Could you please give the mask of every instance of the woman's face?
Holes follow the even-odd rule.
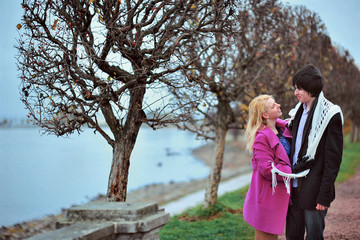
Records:
[[[280,108],[281,107],[280,104],[276,103],[274,99],[273,98],[269,98],[266,102],[266,108],[267,110],[265,114],[264,113],[264,118],[271,120],[275,120],[280,117],[282,116],[282,112]]]

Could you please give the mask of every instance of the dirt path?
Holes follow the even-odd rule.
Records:
[[[341,239],[351,240],[360,239],[360,167],[358,167],[357,171],[355,176],[347,181],[339,184],[336,189],[336,197],[334,201],[329,209],[326,220],[325,235],[325,239],[330,240],[343,240]]]

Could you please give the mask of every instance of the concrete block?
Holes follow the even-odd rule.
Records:
[[[96,220],[109,221],[132,221],[158,212],[159,208],[157,202],[145,203],[139,203],[117,202],[103,202],[99,203],[90,203],[68,209],[66,212],[66,219],[70,221],[92,221]]]
[[[135,221],[130,221],[114,222],[114,232],[117,233],[127,233],[146,232],[150,231],[153,229],[164,226],[170,219],[170,214],[161,212]]]
[[[53,231],[41,234],[39,234],[27,239],[30,240],[87,240],[110,239],[114,234],[114,227],[113,223],[106,222],[100,223],[89,223],[83,222],[81,223],[77,223],[67,227],[58,229]]]

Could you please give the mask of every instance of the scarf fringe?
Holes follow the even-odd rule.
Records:
[[[272,171],[271,169],[272,177],[272,193],[274,194],[276,186],[277,186],[277,180],[276,176],[277,174],[283,177],[283,180],[288,194],[290,195],[290,180],[292,179],[304,177],[308,174],[310,170],[308,169],[302,172],[294,174],[292,173],[287,173],[283,172],[275,167],[274,163],[272,163]]]

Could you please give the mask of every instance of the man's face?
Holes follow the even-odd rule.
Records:
[[[297,86],[295,86],[295,89],[294,94],[297,98],[300,101],[298,102],[304,103],[308,105],[308,103],[311,103],[313,101],[314,97],[312,97],[310,93],[301,88]]]

